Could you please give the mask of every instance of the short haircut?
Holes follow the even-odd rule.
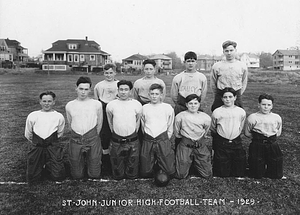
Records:
[[[115,71],[116,67],[116,65],[111,63],[107,63],[109,64],[105,64],[104,69],[105,71],[111,69],[114,71]]]
[[[269,95],[271,94],[264,93],[262,94],[258,97],[258,101],[260,104],[263,99],[271,100],[273,104],[274,100],[273,96]]]
[[[198,95],[194,94],[192,94],[188,95],[185,99],[185,103],[187,103],[191,101],[192,100],[197,99],[197,100],[200,104],[201,100],[201,99]]]
[[[222,90],[221,91],[222,98],[223,96],[226,92],[230,92],[231,93],[235,96],[237,95],[237,92],[232,88],[227,87]]]
[[[237,47],[237,43],[233,41],[227,40],[229,41],[225,41],[222,45],[222,48],[225,49],[229,46],[232,45],[235,49]]]
[[[192,51],[187,52],[184,56],[184,60],[187,61],[185,60],[192,59],[197,60],[197,54],[194,52]]]
[[[90,78],[86,76],[82,76],[80,77],[79,78],[76,83],[76,86],[79,86],[79,84],[84,83],[89,83],[91,88],[92,84],[92,83]]]
[[[149,64],[153,65],[154,68],[156,65],[156,64],[155,60],[149,59],[147,59],[143,61],[143,66],[147,65],[145,64]]]
[[[131,81],[125,80],[120,80],[117,84],[118,89],[121,85],[128,85],[130,90],[133,88],[133,85]]]
[[[51,91],[44,91],[46,92],[42,92],[39,96],[39,97],[41,100],[43,96],[47,95],[51,95],[54,101],[56,97],[55,93],[54,93]]]
[[[149,92],[150,91],[157,89],[162,93],[163,93],[163,91],[164,87],[162,85],[156,83],[152,84],[149,88]]]

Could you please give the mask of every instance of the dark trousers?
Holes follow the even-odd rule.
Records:
[[[103,150],[107,149],[109,148],[110,140],[112,135],[108,122],[107,118],[106,109],[107,103],[104,102],[100,100],[101,104],[102,102],[103,116],[103,121],[102,128],[100,132],[101,143],[102,145]]]
[[[194,165],[196,170],[202,177],[207,178],[211,178],[212,174],[211,154],[206,144],[202,141],[201,140],[197,141],[193,141],[190,139],[183,137],[176,150],[176,177],[180,179],[186,178],[188,176],[189,170],[191,166],[193,161],[194,161]]]
[[[153,175],[153,168],[156,161],[158,165],[165,173],[169,175],[173,175],[175,172],[175,156],[174,149],[171,142],[168,137],[167,132],[164,132],[155,138],[145,133],[144,135],[144,139],[143,144],[141,148],[140,160],[141,162],[141,176],[145,177],[149,177]]]
[[[217,91],[215,95],[214,101],[211,107],[211,111],[213,112],[216,108],[220,107],[224,104],[222,100],[222,93],[221,95],[222,90],[217,89]],[[240,107],[243,108],[242,101],[242,99],[241,90],[237,90],[236,93],[237,91],[237,98],[235,102],[235,105]]]
[[[91,178],[100,178],[101,169],[101,165],[102,149],[101,142],[99,136],[95,127],[83,135],[78,134],[71,130],[71,137],[69,147],[68,149],[70,166],[71,168],[71,176],[75,179],[80,179],[84,178],[84,174],[85,164],[86,162],[88,177]]]
[[[32,182],[37,181],[41,179],[43,169],[45,168],[50,174],[50,179],[55,180],[63,180],[65,176],[65,170],[63,160],[63,148],[58,141],[57,132],[55,132],[47,138],[43,139],[34,133],[33,134],[33,138],[32,143],[33,141],[34,147],[28,152],[27,169],[26,176],[28,182]]]
[[[277,137],[275,135],[268,138],[258,133],[252,132],[253,138],[251,143],[249,147],[249,156],[248,160],[249,164],[250,176],[251,177],[259,179],[265,176],[272,179],[279,179],[283,177],[283,155],[276,141]]]
[[[125,178],[134,179],[138,177],[139,163],[139,150],[140,146],[138,138],[136,133],[133,134],[126,137],[122,137],[114,133],[113,132],[112,136],[110,148],[110,156],[112,168],[113,178],[117,180],[123,179]]]
[[[216,133],[213,137],[213,147],[214,151],[213,166],[213,172],[214,176],[223,177],[244,177],[245,173],[246,165],[246,154],[244,149],[243,149],[241,140],[240,136],[231,141],[228,140],[224,138],[217,134]]]

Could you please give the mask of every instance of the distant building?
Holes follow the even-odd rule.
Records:
[[[252,69],[258,68],[260,67],[260,63],[259,56],[255,55],[256,54],[246,53],[241,53],[239,57],[240,61],[244,62],[247,66],[249,68],[254,68]]]
[[[124,59],[122,59],[122,62],[124,69],[136,69],[141,70],[143,65],[142,64],[144,60],[148,58],[149,57],[144,56],[140,54],[133,54],[135,55],[131,55],[131,56]]]
[[[85,40],[75,39],[59,40],[53,43],[51,48],[47,49],[43,54],[43,61],[42,70],[60,70],[64,71],[73,69],[71,70],[91,71],[96,68],[100,68],[110,61],[109,54],[106,52],[102,51],[100,45],[94,41],[88,40],[88,37],[86,37]]]
[[[17,65],[21,65],[26,62],[27,62],[29,57],[28,54],[28,49],[23,47],[22,47],[20,42],[16,40],[11,40],[7,38],[8,39],[0,39],[0,59],[1,63],[0,67],[2,64],[2,62],[8,61],[12,62]]]
[[[284,70],[282,71],[289,70],[300,70],[300,50],[276,50],[274,54],[272,55],[273,57],[273,68],[277,70]]]
[[[167,56],[162,54],[157,54],[159,55],[154,55],[148,58],[151,59],[155,60],[157,67],[164,70],[164,69],[169,70],[173,69],[172,68],[172,58],[171,58]]]
[[[222,56],[216,56],[204,55],[200,55],[198,56],[197,57],[197,67],[199,70],[210,71],[214,63],[218,62],[222,60]]]

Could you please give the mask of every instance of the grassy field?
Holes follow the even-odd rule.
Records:
[[[259,73],[255,72],[250,74],[248,87],[243,97],[245,109],[248,115],[256,111],[258,95],[263,92],[272,93],[275,97],[275,103],[274,112],[280,114],[283,119],[283,132],[279,142],[284,155],[284,175],[287,179],[275,180],[266,179],[256,180],[247,178],[240,180],[233,178],[214,178],[210,181],[193,177],[183,180],[173,179],[167,187],[159,188],[154,185],[152,180],[94,181],[77,181],[67,180],[60,184],[48,181],[32,186],[22,183],[1,183],[5,182],[25,182],[27,142],[24,136],[24,130],[26,117],[31,111],[39,109],[38,98],[39,93],[45,90],[52,90],[58,95],[55,109],[65,115],[64,105],[76,97],[75,88],[75,83],[80,74],[70,75],[24,73],[16,72],[12,74],[4,73],[0,77],[0,138],[0,214],[300,214],[300,130],[299,115],[300,100],[299,73],[289,74],[281,74],[266,72]],[[210,109],[213,97],[210,88],[207,97],[202,107],[206,113],[211,114]],[[167,95],[166,102],[171,103],[169,92],[173,76],[165,76],[160,76],[165,82],[167,86]],[[94,85],[104,78],[98,75],[90,75]],[[67,145],[69,133],[67,128],[63,140]],[[243,137],[245,149],[249,146],[249,140]],[[125,78],[133,81],[140,77],[132,76],[126,76]],[[117,76],[119,80],[125,76]],[[210,145],[211,139],[207,139]]]

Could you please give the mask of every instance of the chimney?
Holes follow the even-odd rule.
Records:
[[[85,39],[85,46],[88,46],[88,36],[86,36]]]

